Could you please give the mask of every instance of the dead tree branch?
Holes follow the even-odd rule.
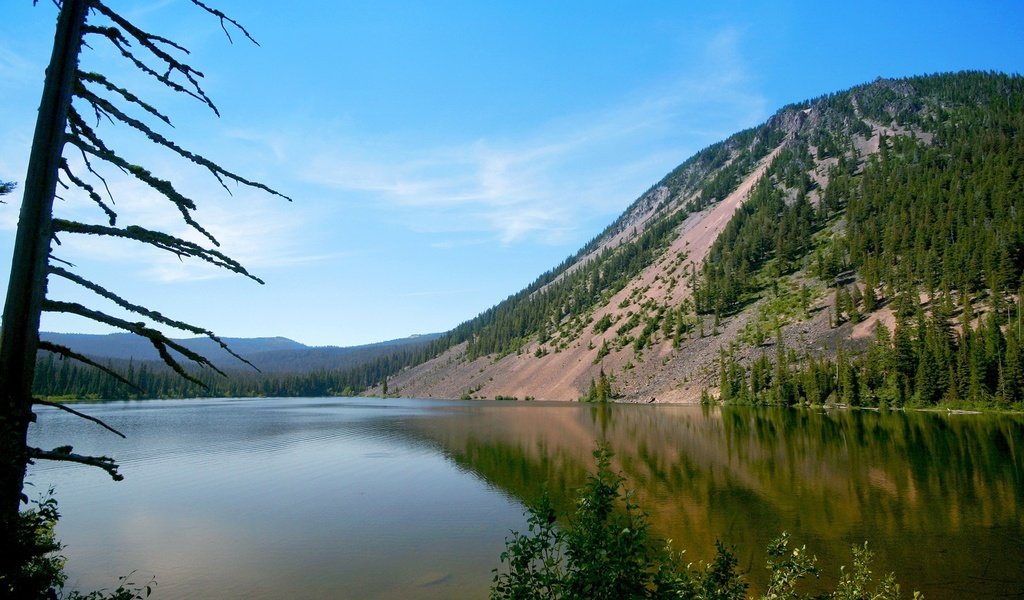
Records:
[[[119,381],[139,391],[144,391],[134,383],[112,369],[94,361],[86,356],[75,352],[68,347],[45,341],[40,341],[38,347],[41,350],[50,352],[64,358],[69,358],[98,369],[104,372]]]
[[[42,405],[53,407],[64,411],[86,420],[92,421],[122,438],[126,439],[125,435],[100,419],[73,409],[63,404],[37,398],[33,398],[33,404]]]
[[[29,463],[39,459],[79,463],[100,468],[107,472],[114,481],[121,481],[124,477],[118,472],[119,466],[112,458],[104,456],[91,456],[72,453],[72,446],[62,446],[48,451],[33,447],[28,447]]]

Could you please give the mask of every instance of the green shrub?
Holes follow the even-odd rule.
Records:
[[[546,494],[536,506],[529,508],[527,533],[512,532],[501,555],[502,569],[495,569],[490,600],[642,600],[646,599],[743,600],[749,585],[738,571],[734,551],[716,541],[716,556],[710,563],[683,564],[682,553],[673,551],[668,542],[649,536],[647,515],[623,487],[624,478],[610,469],[611,451],[602,445],[594,453],[598,464],[596,473],[589,476],[578,496],[573,514],[567,517],[565,528],[558,527],[558,517]],[[771,583],[759,600],[794,600],[813,597],[797,591],[798,582],[809,577],[818,577],[817,559],[803,547],[790,549],[789,535],[784,533],[769,545],[767,566]],[[871,569],[872,553],[865,546],[853,546],[853,569],[843,568],[836,590],[813,598],[836,600],[899,600],[901,591],[891,572],[875,585]],[[919,600],[923,597],[916,591],[912,598]]]
[[[63,547],[55,537],[54,530],[60,516],[56,499],[51,488],[46,494],[32,502],[33,507],[20,513],[19,536],[19,547],[7,551],[20,553],[19,560],[22,566],[15,582],[0,578],[0,598],[55,600],[59,597],[65,600],[143,600],[151,595],[156,582],[152,580],[141,586],[129,580],[133,574],[119,577],[117,589],[94,591],[86,594],[76,591],[64,592],[63,587],[67,579],[64,569],[67,559],[59,553]]]
[[[682,563],[680,554],[672,551],[669,545],[649,536],[647,516],[634,501],[631,493],[623,491],[623,478],[610,469],[611,451],[602,447],[594,452],[599,467],[580,492],[575,509],[564,529],[558,527],[555,511],[546,497],[528,512],[528,530],[525,535],[514,531],[500,560],[508,567],[502,572],[495,570],[491,599],[526,600],[588,599],[596,600],[698,598],[729,600],[742,598],[747,585],[736,572],[736,558],[721,544],[716,559],[698,571],[690,569]]]

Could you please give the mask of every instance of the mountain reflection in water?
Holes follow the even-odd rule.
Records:
[[[100,470],[43,462],[30,468],[31,496],[55,484],[63,518],[58,526],[73,586],[86,590],[108,587],[133,569],[141,581],[156,574],[158,598],[253,598],[452,599],[485,597],[509,529],[525,529],[521,505],[536,499],[545,487],[564,514],[594,464],[592,450],[603,441],[615,452],[613,467],[621,472],[651,518],[654,534],[670,539],[693,561],[709,558],[716,538],[733,545],[756,590],[765,584],[765,545],[784,530],[820,558],[824,584],[834,585],[840,564],[850,564],[849,547],[867,540],[877,555],[874,572],[895,570],[904,590],[921,589],[929,599],[1019,596],[1024,590],[1024,456],[1024,417],[1000,415],[657,406],[355,398],[122,401],[80,407],[129,435],[126,441],[68,414],[45,408],[30,433],[32,444],[45,448],[72,442],[77,452],[112,455],[121,461],[126,480],[114,485]]]
[[[834,583],[842,564],[850,565],[849,547],[867,540],[876,554],[875,571],[895,570],[904,589],[921,589],[928,598],[998,596],[1024,593],[1024,514],[1019,503],[1024,496],[1024,428],[1019,416],[900,412],[794,410],[775,408],[608,405],[578,406],[514,405],[500,408],[468,405],[449,410],[448,418],[415,420],[416,432],[442,447],[454,462],[529,503],[546,489],[563,515],[570,511],[574,493],[595,465],[591,452],[600,441],[614,450],[613,467],[624,475],[659,536],[670,539],[693,560],[709,559],[717,538],[734,545],[756,589],[766,584],[764,548],[783,530],[818,556],[824,582]]]

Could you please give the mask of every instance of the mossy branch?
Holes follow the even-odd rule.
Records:
[[[205,388],[207,387],[203,382],[187,372],[184,368],[170,353],[167,349],[172,349],[188,359],[203,367],[208,367],[222,376],[227,376],[207,358],[181,345],[157,330],[146,327],[144,323],[133,323],[84,306],[78,303],[49,300],[43,300],[43,312],[59,312],[73,314],[126,331],[148,339],[157,351],[163,361],[177,373],[184,378]]]
[[[112,458],[104,456],[92,456],[73,454],[71,446],[62,446],[48,451],[33,447],[27,447],[29,459],[33,461],[38,459],[79,463],[100,468],[107,472],[114,481],[121,481],[124,477],[118,472],[119,466]]]
[[[72,108],[69,112],[69,122],[72,130],[66,140],[83,152],[110,163],[143,182],[169,199],[178,209],[186,223],[209,239],[213,243],[219,247],[219,243],[213,235],[193,219],[191,211],[197,209],[194,201],[178,192],[171,182],[157,177],[145,168],[130,163],[108,148],[96,134]]]
[[[201,8],[214,16],[218,17],[223,31],[230,42],[233,43],[231,36],[224,22],[229,23],[240,31],[256,46],[261,46],[240,23],[224,14],[223,12],[208,6],[199,0],[192,0],[193,4]]]
[[[107,205],[92,186],[78,177],[72,172],[66,159],[62,158],[60,168],[72,183],[87,193],[90,198],[107,214],[109,224],[112,226],[116,225],[117,214]]]
[[[48,406],[56,408],[97,424],[119,436],[126,439],[125,435],[100,419],[73,409],[63,404],[44,400],[33,397],[33,404]]]
[[[259,371],[259,369],[249,361],[236,353],[219,337],[212,332],[193,325],[166,317],[160,313],[132,303],[109,291],[99,285],[60,267],[51,265],[48,272],[78,284],[111,301],[125,309],[152,319],[157,322],[177,329],[204,336],[216,343],[224,350],[240,361]]]
[[[237,183],[269,193],[291,201],[291,198],[280,193],[266,185],[243,177],[220,166],[206,158],[182,148],[170,140],[156,132],[144,123],[127,115],[107,100],[96,95],[84,86],[80,85],[76,87],[75,94],[103,112],[139,131],[153,142],[170,150],[182,157],[208,170],[230,195],[231,191],[224,182],[224,177]]]
[[[102,27],[85,25],[82,33],[98,35],[107,39],[120,51],[122,55],[136,66],[139,70],[156,79],[174,91],[188,95],[202,102],[211,108],[216,115],[221,116],[216,107],[200,88],[198,93],[174,81],[169,78],[170,69],[167,74],[161,74],[142,61],[129,49],[130,43],[120,30],[115,27]]]
[[[69,358],[96,368],[100,370],[119,381],[141,392],[144,390],[117,372],[110,368],[94,361],[86,356],[75,352],[69,348],[65,346],[41,340],[38,345],[38,349],[53,353],[65,358]]]
[[[183,91],[203,102],[219,116],[219,111],[200,85],[198,79],[204,77],[203,73],[174,57],[161,46],[168,46],[189,55],[186,48],[168,39],[142,30],[98,0],[90,0],[91,7],[114,23],[117,27],[97,28],[87,28],[85,33],[100,33],[112,41],[122,54],[143,71],[153,76],[176,91]],[[166,71],[162,76],[127,49],[132,40],[138,43],[164,64]],[[190,83],[191,91],[170,79],[172,72],[178,72]]]
[[[102,86],[108,90],[119,95],[128,102],[136,105],[173,128],[173,125],[168,117],[150,104],[142,100],[129,91],[114,84],[101,74],[93,72],[76,71],[76,79],[79,83],[84,82],[94,83]]]
[[[121,228],[87,224],[56,218],[52,221],[54,234],[62,232],[77,234],[87,234],[121,238],[142,242],[172,253],[180,257],[193,257],[244,276],[263,285],[263,280],[249,273],[241,264],[222,253],[162,232],[151,230],[138,226],[131,226]]]

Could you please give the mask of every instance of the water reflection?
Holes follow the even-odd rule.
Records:
[[[524,527],[518,502],[536,499],[545,487],[564,511],[595,462],[590,452],[603,440],[616,452],[614,467],[628,478],[659,535],[674,539],[694,561],[708,557],[717,537],[737,545],[754,582],[763,584],[764,546],[783,529],[814,550],[831,580],[853,544],[869,539],[881,565],[897,569],[904,586],[923,590],[930,599],[1021,595],[1024,590],[1024,456],[1024,418],[1015,416],[803,411],[766,409],[353,399],[268,399],[115,403],[89,406],[87,410],[130,435],[126,441],[57,411],[48,411],[32,429],[33,443],[46,448],[73,440],[77,452],[118,456],[127,480],[116,485],[95,469],[41,462],[29,474],[40,490],[57,483],[63,517],[57,532],[66,545],[73,582],[88,590],[110,585],[116,576],[136,570],[144,577],[157,573],[160,598],[484,598],[508,529]]]
[[[57,533],[66,548],[71,587],[86,591],[115,585],[117,576],[135,572],[142,582],[155,573],[158,584],[155,597],[167,600],[194,598],[398,600],[410,598],[443,600],[484,597],[506,532],[522,520],[519,506],[472,475],[453,467],[430,442],[409,435],[405,422],[428,415],[443,419],[445,404],[395,400],[330,399],[318,400],[269,399],[263,400],[169,401],[92,405],[82,408],[130,435],[126,441],[63,413],[46,410],[31,432],[33,443],[46,448],[72,440],[77,451],[114,455],[122,461],[125,480],[115,485],[100,471],[62,463],[37,463],[28,475],[39,491],[55,484],[62,514]]]
[[[928,598],[999,596],[1024,592],[1024,518],[1019,502],[1024,496],[1024,459],[1020,450],[1024,424],[1017,416],[855,411],[812,411],[773,409],[630,406],[524,405],[497,408],[488,404],[457,407],[445,418],[412,420],[415,433],[438,444],[454,462],[528,502],[547,488],[558,506],[566,510],[587,472],[595,466],[590,452],[602,440],[615,451],[615,467],[625,475],[660,535],[676,540],[695,559],[707,558],[716,538],[738,545],[742,562],[758,587],[764,583],[764,546],[784,529],[816,553],[828,580],[835,580],[840,564],[849,564],[849,546],[869,539],[881,565],[896,568],[903,586],[923,590]]]

